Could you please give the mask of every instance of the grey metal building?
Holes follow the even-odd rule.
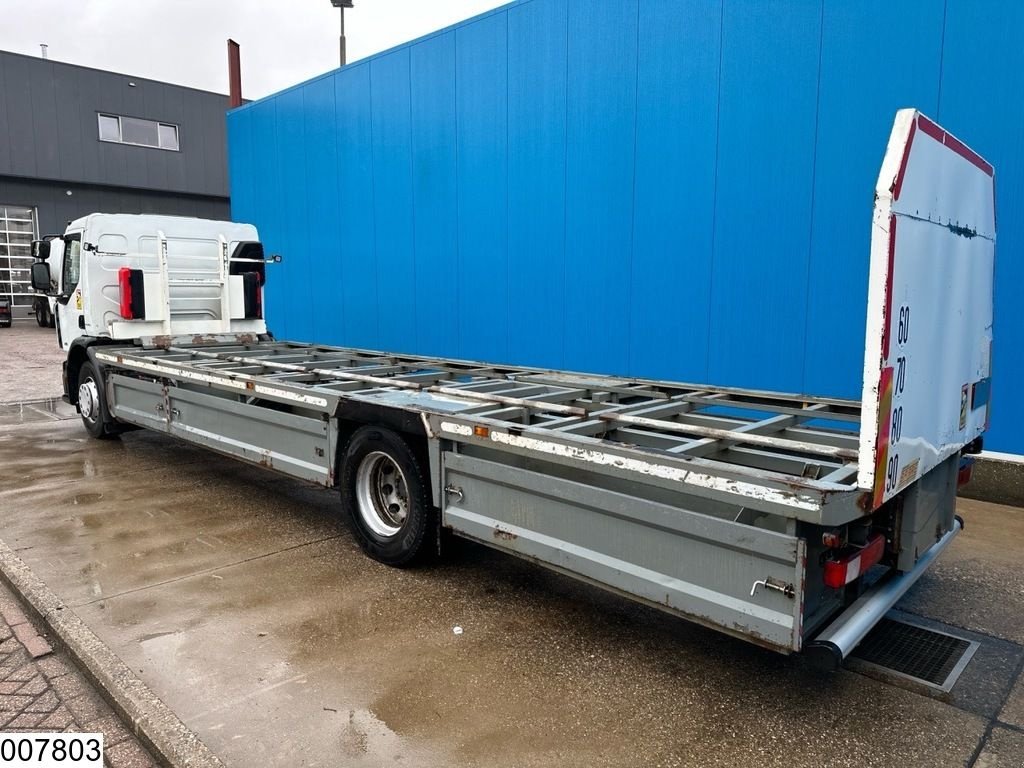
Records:
[[[226,155],[225,116],[228,98],[224,95],[0,50],[0,296],[12,297],[16,319],[31,316],[32,292],[29,284],[30,242],[36,236],[63,231],[67,221],[92,212],[153,213],[221,218],[230,218]]]

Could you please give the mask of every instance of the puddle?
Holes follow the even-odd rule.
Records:
[[[52,398],[4,404],[0,404],[0,426],[9,426],[27,423],[63,420],[77,417],[77,413],[74,407],[66,403],[60,398]]]
[[[103,498],[103,493],[82,493],[69,497],[68,502],[73,505],[88,505],[95,504]]]
[[[377,765],[384,761],[401,760],[408,750],[402,739],[371,711],[363,709],[337,713],[346,720],[340,728],[340,743],[342,755],[349,759],[351,765],[358,765],[372,758],[372,764]]]

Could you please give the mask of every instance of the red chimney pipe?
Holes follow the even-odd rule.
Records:
[[[241,79],[240,52],[240,47],[238,43],[231,39],[227,40],[228,58],[229,90],[229,108],[235,108],[241,106],[242,102]]]

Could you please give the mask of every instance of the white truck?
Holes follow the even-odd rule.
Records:
[[[65,391],[92,437],[105,438],[129,428],[147,428],[340,491],[340,505],[365,552],[383,562],[400,567],[439,553],[443,529],[784,653],[813,651],[837,666],[951,541],[963,524],[954,514],[957,485],[964,480],[988,420],[995,228],[993,167],[965,145],[914,109],[897,115],[875,192],[862,401],[586,374],[280,341],[268,333],[261,304],[267,263],[254,226],[174,217],[93,214],[76,221],[33,268],[34,284],[46,292],[52,264],[56,265],[57,336],[65,352]]]

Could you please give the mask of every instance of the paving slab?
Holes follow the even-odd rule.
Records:
[[[1016,727],[1024,729],[1024,677],[1020,677],[1016,682],[999,716],[1000,721]],[[1024,765],[1023,761],[1020,765]]]
[[[0,432],[0,500],[24,513],[0,516],[0,535],[153,690],[229,765],[616,766],[817,766],[966,765],[988,728],[988,718],[851,673],[819,674],[799,658],[782,657],[475,545],[460,544],[441,565],[417,570],[393,570],[365,558],[339,521],[336,494],[194,449],[153,433],[135,432],[113,441],[85,441],[76,421],[28,423]]]
[[[1024,732],[1009,729],[1001,727],[995,727],[973,765],[972,768],[1021,768],[1024,764]]]
[[[975,652],[960,674],[950,691],[943,691],[901,677],[890,669],[862,663],[856,657],[847,662],[847,667],[873,678],[894,684],[920,694],[936,698],[961,710],[979,715],[990,721],[995,720],[1007,699],[1024,663],[1024,648],[1012,642],[954,627],[919,616],[911,616],[900,610],[892,610],[888,616],[898,621],[906,621],[916,626],[951,635],[977,644]]]
[[[965,529],[911,590],[899,605],[903,610],[967,629],[1024,644],[1024,558],[1020,544],[1024,539],[1024,509],[969,499],[958,499],[957,511],[965,519]]]

